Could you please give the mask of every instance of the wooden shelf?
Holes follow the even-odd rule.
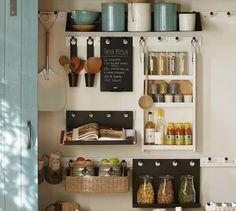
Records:
[[[200,203],[188,204],[170,204],[166,205],[160,204],[138,204],[136,203],[132,205],[134,206],[132,207],[137,208],[173,208],[182,206],[180,207],[185,208],[200,208],[201,206],[201,204]]]
[[[136,144],[136,139],[134,138],[130,139],[124,140],[106,140],[102,141],[104,140],[87,141],[76,141],[78,140],[72,141],[64,141],[64,145],[132,145]]]

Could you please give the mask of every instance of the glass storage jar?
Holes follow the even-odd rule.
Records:
[[[194,186],[194,181],[193,179],[194,177],[190,175],[183,175],[185,176],[181,176],[180,182],[180,189],[178,195],[179,202],[180,204],[195,203],[196,201],[196,194]]]
[[[144,175],[139,177],[140,181],[140,184],[137,193],[137,203],[140,204],[154,204],[154,196],[153,181],[153,177],[150,175]]]
[[[159,177],[161,180],[161,182],[160,182],[157,194],[157,203],[160,204],[170,204],[174,203],[174,192],[172,182],[173,177],[169,175],[164,175]]]

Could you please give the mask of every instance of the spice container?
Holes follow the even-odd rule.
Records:
[[[153,181],[153,177],[150,175],[139,176],[140,182],[140,184],[137,193],[137,203],[140,204],[154,204],[154,196]]]
[[[176,53],[174,52],[168,52],[167,61],[167,73],[170,75],[177,75],[177,64]]]
[[[156,59],[157,67],[157,74],[160,75],[165,75],[166,73],[166,53],[164,52],[158,52],[157,55]]]
[[[154,94],[156,95],[152,95],[153,101],[156,102],[164,102],[165,100],[164,99],[164,95],[160,94]]]
[[[168,86],[168,93],[171,94],[177,94],[178,90],[178,84],[176,83],[170,83]]]
[[[187,53],[185,52],[178,52],[177,57],[178,74],[181,75],[185,75],[189,74],[187,72],[186,64],[187,66]]]
[[[161,83],[159,86],[159,93],[162,94],[167,94],[167,83]]]
[[[90,161],[92,162],[86,163],[87,164],[80,162],[82,163],[75,162],[73,163],[73,167],[72,176],[94,176],[95,173],[94,168],[94,162]]]
[[[182,204],[195,203],[196,201],[196,194],[194,186],[193,176],[189,175],[183,175],[185,176],[181,176],[180,191],[179,189],[178,195],[179,203]]]
[[[160,204],[170,204],[174,203],[174,192],[172,182],[173,177],[169,175],[163,175],[165,176],[160,176],[161,181],[158,189],[157,196],[157,203]]]
[[[157,94],[159,90],[159,85],[156,83],[151,83],[150,86],[150,93],[153,94]]]

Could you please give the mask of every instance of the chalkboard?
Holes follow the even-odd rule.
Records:
[[[132,37],[124,37],[126,38],[118,37],[101,37],[100,44],[101,42],[100,49],[100,55],[102,59],[103,63],[101,69],[101,75],[100,79],[101,83],[100,91],[132,91],[133,87],[133,81],[132,77],[133,73],[133,41]]]

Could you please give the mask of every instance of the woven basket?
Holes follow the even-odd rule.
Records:
[[[65,179],[65,190],[68,192],[78,192],[99,193],[120,192],[128,192],[129,187],[128,184],[128,176],[119,177],[117,176],[112,176],[108,177],[104,176],[77,176],[71,177],[73,176],[67,176]]]

